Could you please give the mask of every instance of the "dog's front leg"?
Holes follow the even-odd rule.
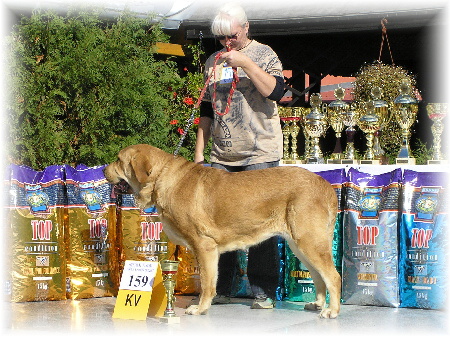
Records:
[[[218,271],[218,263],[219,255],[216,242],[211,238],[203,238],[193,246],[193,251],[196,256],[199,267],[201,290],[199,304],[188,307],[186,311],[187,314],[196,315],[205,314],[210,307],[213,298],[216,294],[216,287]]]

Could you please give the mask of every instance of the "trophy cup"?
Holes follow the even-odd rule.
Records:
[[[175,314],[174,308],[173,304],[175,300],[174,292],[175,288],[175,281],[174,277],[177,272],[179,263],[178,261],[164,260],[160,262],[163,278],[163,284],[165,288],[167,296],[167,305],[163,317],[160,318],[160,321],[167,323],[180,323],[180,317]]]
[[[278,106],[278,111],[280,118],[283,122],[282,132],[283,136],[283,155],[282,159],[284,163],[284,161],[289,159],[290,157],[290,153],[289,155],[290,149],[290,141],[289,136],[290,138],[289,126],[290,122],[288,116],[287,108],[282,106]]]
[[[447,112],[447,104],[433,103],[429,103],[426,108],[428,116],[433,122],[431,129],[433,136],[433,150],[432,159],[428,160],[428,164],[447,164],[448,162],[447,160],[443,160],[443,157],[441,151],[441,137],[444,127],[442,120],[446,116]]]
[[[410,128],[415,121],[418,110],[418,103],[416,99],[411,96],[411,85],[407,80],[403,80],[400,89],[400,95],[394,99],[393,110],[397,123],[400,125],[402,132],[402,143],[396,162],[398,164],[415,164],[415,158],[412,156],[409,144],[410,132]]]
[[[323,135],[325,131],[326,127],[326,122],[324,114],[320,112],[319,108],[322,102],[321,94],[314,93],[316,94],[312,94],[310,99],[311,111],[306,117],[305,127],[308,134],[311,138],[311,143],[308,155],[307,156],[307,164],[315,164],[324,163],[323,155],[319,145],[319,137]]]
[[[300,108],[296,107],[292,107],[292,123],[290,128],[291,132],[292,139],[291,158],[292,156],[291,164],[298,164],[302,163],[302,161],[298,159],[297,146],[297,138],[300,131],[300,128],[299,123],[301,120]]]
[[[302,126],[302,129],[305,141],[304,157],[305,159],[309,157],[309,155],[311,147],[311,138],[308,133],[306,129],[306,116],[310,113],[311,109],[312,108],[300,107],[296,109],[298,109],[298,113],[301,117],[300,122]]]
[[[356,164],[359,162],[355,158],[354,138],[357,130],[353,127],[357,125],[359,118],[359,109],[356,103],[352,103],[347,111],[343,115],[343,124],[347,127],[345,131],[347,139],[347,144],[346,146],[344,159],[340,160],[342,164]]]
[[[389,106],[387,102],[381,99],[383,93],[380,87],[375,87],[371,89],[371,93],[373,100],[373,104],[374,108],[373,112],[378,118],[380,129],[376,131],[374,135],[374,144],[373,142],[374,155],[376,159],[380,159],[384,152],[381,147],[379,138],[383,128],[390,122]]]
[[[330,159],[326,160],[328,164],[341,164],[343,155],[342,151],[341,142],[341,134],[344,128],[344,115],[348,110],[349,106],[346,102],[342,101],[345,96],[345,89],[338,87],[334,91],[335,100],[329,103],[327,111],[328,111],[328,119],[331,126],[335,132],[336,136],[336,144]]]
[[[373,101],[371,101],[366,104],[366,108],[367,114],[361,117],[359,123],[360,129],[365,133],[367,142],[367,150],[364,156],[364,159],[360,160],[360,164],[380,164],[380,160],[375,158],[373,146],[374,144],[374,136],[375,132],[379,130],[380,126],[380,122],[378,116],[374,114],[375,105]]]
[[[282,156],[283,163],[284,163],[290,159],[290,153],[289,155],[290,148],[289,143],[290,145],[290,141],[289,136],[290,136],[289,129],[289,122],[283,118],[280,119],[284,122],[284,125],[282,129],[283,139],[283,158]]]
[[[298,108],[281,107],[280,112],[280,119],[285,123],[282,129],[283,135],[283,164],[299,164],[303,161],[298,160],[297,147],[297,137],[299,133],[300,128],[298,123],[301,119],[298,112]]]

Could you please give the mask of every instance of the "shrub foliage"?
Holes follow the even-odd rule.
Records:
[[[188,111],[185,98],[177,98],[177,92],[183,92],[182,96],[196,98],[199,73],[181,77],[177,63],[173,58],[156,54],[155,42],[168,42],[168,37],[158,25],[152,24],[151,18],[136,18],[126,13],[113,20],[102,20],[100,11],[72,11],[63,16],[50,12],[35,12],[29,17],[23,17],[13,30],[8,40],[8,137],[8,153],[12,162],[42,169],[50,165],[83,163],[89,166],[100,165],[113,161],[121,148],[135,143],[147,143],[172,153],[180,137],[179,130],[173,128],[173,120],[182,122]],[[180,154],[190,157],[193,144],[185,144]]]

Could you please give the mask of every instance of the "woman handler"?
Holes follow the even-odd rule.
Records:
[[[281,62],[270,47],[249,38],[249,23],[245,12],[239,5],[228,4],[220,8],[211,25],[212,32],[224,48],[209,57],[205,66],[205,78],[211,78],[200,108],[200,114],[194,159],[196,163],[203,163],[205,146],[212,137],[211,166],[233,172],[267,168],[278,166],[283,150],[283,139],[276,101],[280,100],[284,94],[284,81]],[[279,276],[278,238],[275,237],[249,249],[247,273],[255,300],[251,308],[273,308]],[[229,301],[234,272],[237,262],[237,251],[222,254],[219,261],[219,276],[215,303]],[[237,72],[238,81],[233,84],[234,72],[233,67]]]

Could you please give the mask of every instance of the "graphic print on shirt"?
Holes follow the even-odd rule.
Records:
[[[257,161],[276,161],[281,157],[283,142],[279,118],[277,111],[276,102],[269,100],[260,93],[243,70],[238,67],[239,81],[233,94],[229,113],[223,116],[214,115],[214,120],[211,126],[211,134],[213,141],[211,153],[211,161],[226,164],[231,163],[242,166],[249,165]],[[251,59],[261,68],[271,75],[283,77],[281,62],[271,48],[253,40],[249,45],[240,51]],[[204,99],[212,102],[214,99],[216,111],[223,113],[228,99],[231,83],[227,83],[229,78],[229,72],[223,70],[224,62],[216,64],[215,77],[212,82],[216,81],[216,87],[211,82]],[[206,76],[212,73],[215,56],[214,53],[207,61],[205,69],[209,69],[204,75]]]

